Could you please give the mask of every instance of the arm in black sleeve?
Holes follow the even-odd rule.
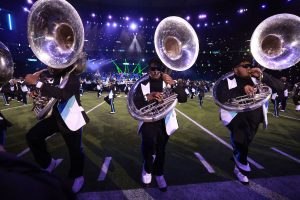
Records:
[[[285,90],[285,86],[281,80],[277,79],[266,73],[263,73],[263,77],[262,82],[271,87],[272,88],[274,88],[277,92],[278,93],[283,92]]]
[[[185,91],[185,88],[182,86],[178,85],[174,88],[174,92],[178,95],[177,98],[179,103],[183,103],[187,102],[187,95]]]
[[[238,86],[229,90],[228,87],[227,80],[222,80],[218,86],[216,94],[217,95],[217,99],[222,103],[224,103],[228,101],[228,100],[245,94],[243,86],[239,85],[236,85]]]
[[[64,101],[68,100],[69,98],[78,93],[79,93],[80,85],[79,79],[76,75],[72,74],[69,77],[68,81],[64,88],[60,88],[56,86],[52,86],[48,83],[44,83],[41,89],[42,96],[53,97],[61,100]]]

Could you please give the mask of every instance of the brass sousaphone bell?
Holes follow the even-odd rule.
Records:
[[[0,43],[0,87],[2,87],[2,83],[3,84],[8,81],[13,77],[14,70],[14,66],[12,57],[10,52],[8,48],[1,42]]]
[[[84,28],[80,16],[70,3],[64,0],[40,0],[35,2],[31,9],[28,17],[27,28],[28,41],[33,52],[40,61],[51,68],[58,69],[64,69],[74,64],[73,68],[64,78],[58,88],[64,88],[68,80],[68,78],[71,72],[80,73],[80,71],[84,69],[85,63],[81,63],[86,59],[86,55],[82,53],[84,42]],[[57,100],[54,98],[50,98],[47,103],[36,104],[34,110],[38,119],[43,119],[50,111]],[[80,66],[81,70],[77,70]],[[37,102],[39,102],[39,98],[37,98]]]

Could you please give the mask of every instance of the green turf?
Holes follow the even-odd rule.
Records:
[[[131,118],[126,108],[126,99],[123,93],[121,98],[116,98],[115,102],[116,114],[110,114],[110,106],[106,102],[88,114],[92,121],[84,128],[83,143],[86,156],[86,162],[84,174],[86,178],[86,183],[83,191],[97,191],[123,189],[140,188],[140,175],[142,164],[140,148],[141,139],[137,134],[137,121]],[[224,146],[178,113],[177,117],[180,127],[170,139],[166,151],[165,176],[169,185],[177,185],[228,180],[234,179],[232,172],[233,164],[230,160],[232,151]],[[269,127],[266,131],[260,128],[250,148],[249,156],[257,162],[266,168],[261,171],[252,166],[253,172],[250,177],[268,177],[300,174],[299,164],[272,151],[269,147],[275,147],[300,159],[300,121],[283,118],[275,118],[269,114]],[[31,106],[24,106],[19,108],[1,111],[9,120],[13,122],[14,126],[8,130],[6,147],[7,151],[18,154],[27,147],[25,139],[26,132],[36,123],[35,117],[31,110]],[[203,108],[199,108],[197,99],[190,100],[186,103],[177,105],[178,109],[224,140],[229,143],[229,131],[219,122],[218,108],[211,98],[205,98]],[[57,158],[64,158],[63,163],[55,170],[55,174],[66,178],[69,165],[68,152],[61,136],[57,134],[48,140],[49,151]],[[87,112],[103,101],[104,93],[101,99],[97,99],[95,92],[88,92],[82,98],[83,106]],[[113,157],[105,181],[97,182],[99,170],[106,156]],[[217,173],[210,175],[203,166],[193,154],[198,151],[212,166]],[[300,119],[300,113],[293,111],[293,105],[288,104],[286,115]],[[22,105],[14,100],[9,107],[1,106],[1,109],[11,108]],[[21,158],[34,162],[31,152]]]

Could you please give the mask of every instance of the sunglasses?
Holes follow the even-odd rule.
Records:
[[[161,69],[160,68],[156,68],[152,67],[151,66],[150,71],[161,71]]]
[[[253,66],[250,64],[242,64],[244,65],[239,65],[239,67],[247,68],[251,68]]]

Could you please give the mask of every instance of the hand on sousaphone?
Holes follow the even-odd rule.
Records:
[[[28,74],[25,76],[25,80],[26,84],[31,85],[32,85],[36,84],[39,79],[41,74],[45,71],[47,71],[47,69],[43,69],[41,70],[40,70],[32,74]]]
[[[248,70],[249,76],[254,77],[260,79],[262,78],[262,74],[263,74],[261,69],[256,67],[257,68],[252,68]],[[255,93],[256,95],[257,89],[255,86],[246,85],[245,87],[244,85],[244,90],[246,94],[250,96],[254,96]]]
[[[263,73],[261,69],[257,67],[249,69],[248,74],[249,72],[249,75],[256,78],[260,78]]]
[[[162,76],[163,80],[167,85],[171,85],[171,86],[175,84],[175,81],[172,79],[173,78],[166,73],[162,73]]]
[[[158,101],[158,102],[162,102],[163,100],[163,96],[161,92],[151,92],[151,93],[146,95],[148,103],[149,102]]]

